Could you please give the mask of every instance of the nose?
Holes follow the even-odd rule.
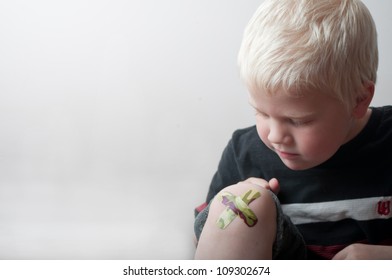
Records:
[[[272,121],[270,124],[269,128],[268,139],[271,143],[278,144],[285,144],[289,142],[290,137],[288,132],[284,125],[276,121]]]

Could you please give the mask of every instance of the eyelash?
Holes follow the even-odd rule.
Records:
[[[255,114],[256,116],[260,116],[264,118],[268,118],[268,116],[267,115],[256,110],[255,109]]]
[[[308,120],[304,120],[298,121],[292,119],[288,119],[288,122],[292,125],[297,127],[306,125],[310,123],[312,122]],[[265,114],[257,111],[255,111],[255,113],[257,116],[261,116],[263,118],[267,118],[269,117]]]
[[[309,121],[298,121],[290,120],[290,123],[295,126],[301,126],[305,125],[309,123]]]

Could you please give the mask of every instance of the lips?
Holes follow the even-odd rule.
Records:
[[[299,156],[300,155],[296,153],[292,153],[283,151],[276,149],[275,148],[276,153],[282,158],[287,159],[292,159]]]

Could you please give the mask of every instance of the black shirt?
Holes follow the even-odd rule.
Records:
[[[372,108],[372,114],[365,128],[352,140],[345,144],[328,160],[320,165],[307,170],[295,171],[286,167],[277,155],[266,146],[260,139],[254,126],[234,132],[232,138],[224,151],[217,171],[212,180],[207,197],[207,203],[224,187],[234,184],[252,177],[262,178],[268,181],[272,178],[278,178],[280,185],[280,192],[278,196],[284,211],[298,227],[313,257],[329,258],[349,244],[355,243],[384,244],[392,244],[392,106]]]

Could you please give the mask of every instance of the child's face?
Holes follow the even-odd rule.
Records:
[[[304,170],[318,165],[324,162],[334,155],[341,145],[347,142],[354,137],[355,122],[343,104],[333,97],[318,92],[306,93],[301,96],[296,96],[280,90],[271,95],[260,92],[259,93],[250,95],[250,104],[256,109],[256,124],[258,133],[262,141],[272,150],[276,153],[287,167],[294,170]]]

